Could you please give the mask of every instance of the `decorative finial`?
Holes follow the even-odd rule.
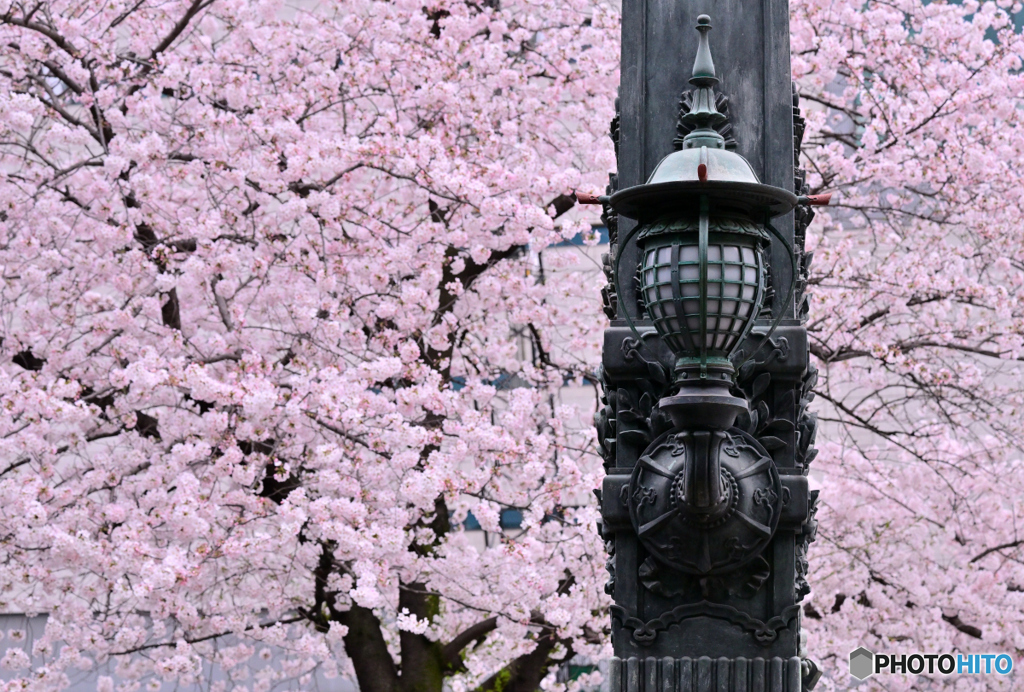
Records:
[[[681,117],[682,124],[693,129],[683,138],[682,147],[686,149],[705,146],[710,148],[721,149],[725,148],[725,138],[714,129],[727,120],[726,116],[719,112],[716,107],[716,98],[713,88],[719,81],[715,74],[715,69],[709,45],[708,32],[712,29],[709,15],[699,15],[696,28],[700,35],[698,48],[689,82],[695,87],[690,110]]]
[[[711,87],[718,83],[714,65],[709,46],[708,33],[712,28],[710,17],[705,14],[698,16],[696,29],[700,34],[699,44],[693,67],[692,75],[689,82],[695,86],[700,87],[704,86]]]

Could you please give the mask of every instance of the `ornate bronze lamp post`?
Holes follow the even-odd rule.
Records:
[[[795,282],[780,290],[779,276],[798,277],[801,259],[771,220],[800,208],[806,219],[811,205],[828,202],[762,183],[746,159],[726,146],[726,115],[719,110],[718,84],[708,40],[710,17],[701,14],[696,24],[700,37],[680,126],[686,131],[676,150],[663,158],[647,181],[602,198],[606,211],[637,222],[621,240],[612,268],[617,296],[623,297],[623,283],[634,281],[635,307],[619,305],[617,313],[632,334],[624,338],[614,322],[605,346],[606,407],[596,420],[609,467],[602,494],[603,530],[609,546],[615,659],[610,663],[611,692],[799,692],[814,685],[818,669],[800,653],[800,561],[813,532],[813,497],[807,490],[806,467],[787,457],[791,445],[806,458],[813,431],[808,429],[801,448],[796,393],[788,410],[772,377],[797,381],[800,392],[809,389],[806,358],[788,363],[795,342],[806,337],[798,320],[791,319]],[[772,261],[772,242],[785,249],[784,275]],[[635,264],[623,263],[624,249],[633,247]]]
[[[712,127],[726,120],[716,109],[713,87],[717,82],[708,42],[709,16],[701,15],[697,28],[701,37],[690,83],[696,88],[691,109],[682,118],[694,128],[683,139],[681,149],[664,158],[646,184],[616,192],[609,201],[618,213],[641,222],[634,228],[641,251],[639,278],[641,299],[661,340],[675,355],[673,395],[662,398],[658,405],[674,424],[642,453],[628,486],[630,516],[639,540],[656,562],[699,578],[731,572],[758,558],[773,535],[780,516],[783,490],[772,458],[751,435],[732,429],[738,415],[748,411],[748,401],[732,393],[736,372],[730,356],[739,347],[764,304],[769,218],[791,210],[798,200],[792,192],[761,184],[744,157],[725,149],[725,138]]]

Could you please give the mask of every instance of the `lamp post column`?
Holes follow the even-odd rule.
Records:
[[[821,675],[800,644],[801,599],[806,595],[807,545],[813,540],[816,493],[808,491],[807,471],[814,454],[815,416],[808,409],[815,374],[808,358],[804,289],[809,258],[803,251],[803,235],[819,199],[804,197],[803,174],[795,166],[803,126],[791,81],[787,0],[695,0],[623,0],[621,111],[612,126],[620,166],[603,201],[611,239],[605,302],[612,323],[605,333],[603,356],[604,408],[595,416],[607,474],[601,493],[602,531],[608,549],[614,657],[609,666],[610,692],[799,692],[810,689]],[[713,60],[708,40],[711,22],[703,12],[714,12]]]

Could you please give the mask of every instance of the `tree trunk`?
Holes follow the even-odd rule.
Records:
[[[338,614],[338,620],[349,628],[344,638],[346,652],[352,661],[361,692],[399,692],[399,680],[396,668],[387,648],[378,620],[372,610],[353,604],[349,610]]]

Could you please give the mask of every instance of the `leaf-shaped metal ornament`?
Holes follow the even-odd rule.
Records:
[[[766,372],[759,375],[753,382],[752,389],[751,399],[755,399],[762,395],[767,389],[771,380],[771,374]]]
[[[786,447],[786,442],[779,438],[772,436],[763,436],[756,439],[766,450],[771,451],[781,449]]]
[[[763,401],[760,401],[756,408],[757,419],[756,426],[757,424],[756,430],[761,430],[766,423],[770,420],[770,412],[767,403]]]
[[[788,420],[779,418],[771,421],[765,426],[765,429],[775,432],[791,432],[795,430],[794,424]]]
[[[624,442],[642,447],[646,447],[650,441],[650,437],[647,431],[643,430],[627,430],[625,431],[621,431],[618,435],[618,439]]]
[[[647,361],[648,369],[651,379],[663,385],[669,385],[669,380],[667,370],[661,363],[651,361]]]

